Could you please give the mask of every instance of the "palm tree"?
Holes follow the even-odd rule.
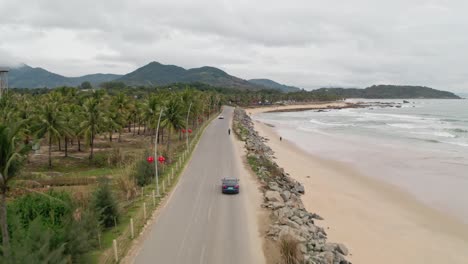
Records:
[[[6,195],[8,188],[8,183],[18,172],[21,166],[22,161],[29,148],[23,144],[18,136],[21,126],[21,122],[15,126],[8,126],[0,124],[0,226],[2,234],[3,251],[3,255],[8,258],[10,249],[9,238],[9,234],[7,222],[7,216]]]
[[[90,148],[90,154],[89,159],[92,160],[94,156],[94,140],[97,134],[99,133],[103,123],[105,123],[104,114],[101,110],[100,99],[99,97],[93,97],[86,99],[83,106],[84,114],[84,121],[79,125],[83,130],[83,132],[88,141]]]
[[[184,113],[182,104],[180,98],[176,97],[172,97],[168,102],[163,113],[162,122],[163,127],[167,128],[168,134],[167,146],[168,160],[169,163],[171,159],[170,157],[171,153],[170,151],[171,141],[171,134],[173,130],[179,130],[185,127],[185,123],[183,115]]]
[[[157,121],[156,115],[157,116],[158,116],[160,107],[161,106],[161,102],[159,97],[155,95],[152,95],[148,97],[146,102],[145,103],[144,111],[145,127],[146,129],[146,124],[149,128],[156,129]]]
[[[111,106],[113,111],[115,111],[114,115],[112,116],[116,117],[113,119],[116,124],[118,124],[119,137],[118,140],[120,143],[121,139],[121,135],[123,127],[127,124],[131,124],[128,121],[129,114],[131,106],[129,98],[123,93],[119,92],[117,95],[112,98]]]
[[[35,126],[34,124],[33,129],[37,134],[39,138],[45,136],[48,140],[48,164],[49,168],[52,168],[52,161],[51,154],[52,144],[54,140],[59,140],[62,135],[68,132],[63,119],[62,113],[59,109],[57,102],[47,100],[39,106],[39,110],[36,114],[35,119]],[[49,97],[50,100],[53,97]]]
[[[66,105],[62,108],[63,124],[64,124],[62,134],[64,141],[64,156],[68,158],[68,145],[70,138],[74,138],[76,130],[73,129],[74,125],[75,115],[76,108],[75,105]]]

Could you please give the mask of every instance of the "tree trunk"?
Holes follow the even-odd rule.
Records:
[[[168,132],[167,149],[167,162],[170,163],[171,163],[171,153],[170,149],[171,137],[171,129],[172,128],[168,127]]]
[[[132,122],[129,122],[128,125],[128,131],[130,134],[131,130]]]
[[[61,141],[59,137],[58,140],[58,145],[59,151],[62,151],[61,145]]]
[[[133,136],[135,136],[135,130],[136,122],[136,118],[134,118],[133,121]]]
[[[138,123],[138,130],[137,134],[140,135],[141,124],[141,120],[139,118]]]
[[[164,144],[164,128],[162,128],[161,135],[161,144]]]
[[[78,147],[78,151],[81,152],[82,151],[81,148],[81,143],[80,138],[77,139]]]
[[[6,182],[4,182],[2,188],[0,196],[1,196],[0,205],[0,224],[2,235],[3,250],[3,255],[7,260],[9,259],[10,251],[9,233],[8,229],[7,218],[6,194]],[[6,174],[5,177],[6,179]]]
[[[94,131],[91,132],[90,148],[90,154],[89,159],[92,160],[94,155]]]
[[[65,153],[65,157],[68,157],[68,138],[66,137],[65,136],[64,141]]]
[[[118,142],[121,142],[121,131],[119,131],[118,140]]]
[[[51,151],[52,143],[52,138],[53,137],[49,136],[49,142],[48,157],[48,164],[49,168],[52,168]]]
[[[109,132],[109,141],[112,142],[113,134],[112,136],[112,132],[113,131]]]

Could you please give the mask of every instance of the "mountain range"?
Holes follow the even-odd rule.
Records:
[[[217,68],[206,66],[198,68],[186,69],[173,65],[165,65],[158,62],[152,62],[134,71],[124,75],[110,74],[91,74],[79,77],[67,77],[51,72],[39,67],[34,68],[25,64],[15,68],[11,68],[9,74],[9,86],[15,88],[34,88],[45,87],[52,88],[60,86],[77,86],[86,81],[90,82],[93,86],[97,86],[102,83],[111,81],[122,82],[130,86],[167,85],[173,83],[189,83],[198,82],[207,84],[218,87],[245,89],[253,90],[270,89],[280,90],[284,92],[299,91],[299,88],[285,85],[266,79],[261,79],[245,80],[231,75]]]

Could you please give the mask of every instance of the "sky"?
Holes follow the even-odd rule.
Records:
[[[398,84],[421,85],[457,92],[468,92],[468,14],[468,0],[394,0],[390,1],[372,0],[330,0],[326,1],[306,0],[277,1],[273,0],[174,0],[170,1],[148,0],[40,0],[0,0],[0,65],[15,65],[23,63],[67,76],[78,76],[97,72],[125,74],[152,61],[181,66],[187,68],[206,66],[214,66],[242,79],[265,78],[307,89],[332,86],[355,87],[365,87],[375,84]]]

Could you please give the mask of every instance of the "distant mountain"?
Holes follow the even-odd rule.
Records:
[[[217,87],[236,88],[240,89],[259,90],[268,88],[283,91],[294,91],[299,89],[297,88],[280,84],[270,80],[262,79],[255,79],[251,82],[228,74],[218,68],[205,66],[200,68],[186,69],[173,65],[166,65],[156,62],[152,62],[125,75],[109,74],[92,74],[79,77],[68,77],[57,74],[38,67],[34,68],[24,64],[18,67],[11,68],[9,74],[9,85],[13,88],[34,88],[45,87],[52,88],[60,86],[78,86],[85,81],[89,81],[94,87],[104,82],[117,81],[133,86],[160,85],[166,85],[176,83],[202,83]]]
[[[279,90],[283,92],[296,92],[301,90],[301,89],[297,87],[284,85],[268,79],[252,79],[247,81],[256,85],[260,85],[271,89]]]
[[[74,83],[76,84],[72,86],[76,86],[86,81],[88,81],[94,86],[98,86],[100,83],[113,81],[121,77],[123,75],[111,74],[106,74],[98,73],[96,74],[92,74],[86,75],[79,77],[69,77],[68,79]]]
[[[198,82],[220,87],[234,88],[258,90],[266,88],[262,86],[253,84],[245,80],[232,76],[217,68],[207,66],[199,68],[195,68],[187,70],[181,67],[173,65],[165,65],[158,62],[152,62],[130,73],[125,75],[115,81],[121,81],[129,85],[167,85],[173,83],[187,83]]]
[[[312,92],[323,93],[333,94],[345,98],[358,98],[381,99],[403,99],[410,98],[414,99],[418,98],[431,99],[460,99],[460,97],[451,92],[438,90],[432,88],[421,86],[411,86],[389,85],[374,85],[365,89],[349,88],[321,88]]]
[[[63,85],[69,85],[69,81],[66,77],[53,73],[41,68],[33,68],[25,64],[15,68],[11,68],[8,74],[9,87],[22,88],[27,88],[50,87],[55,87]]]
[[[45,87],[52,88],[60,86],[79,86],[83,81],[88,81],[94,85],[98,85],[100,83],[114,80],[122,76],[121,75],[109,74],[94,74],[77,77],[67,77],[50,72],[42,68],[34,68],[24,64],[18,67],[11,68],[8,75],[9,86],[15,88],[34,88]]]

